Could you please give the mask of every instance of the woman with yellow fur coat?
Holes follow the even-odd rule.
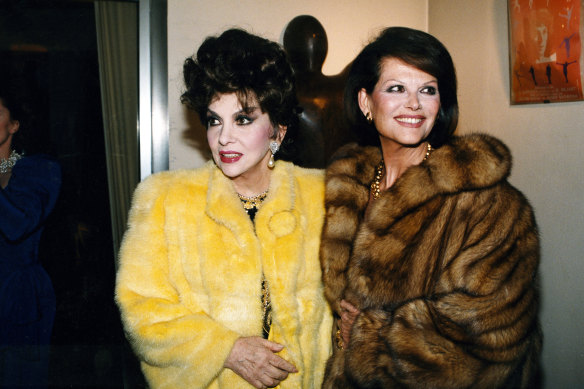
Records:
[[[330,330],[332,318],[323,293],[318,253],[323,216],[324,179],[322,171],[304,169],[282,160],[274,161],[274,155],[284,156],[297,119],[295,90],[292,71],[281,48],[277,44],[234,28],[217,37],[207,38],[194,57],[186,60],[184,66],[186,89],[181,100],[198,113],[207,130],[207,136],[213,159],[200,169],[159,173],[145,180],[136,191],[126,234],[121,248],[115,298],[120,307],[124,326],[149,385],[154,388],[318,388],[321,384],[326,360],[330,353]]]

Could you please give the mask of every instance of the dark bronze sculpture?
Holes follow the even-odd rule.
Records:
[[[322,67],[328,51],[328,44],[325,30],[319,21],[312,16],[302,15],[294,18],[288,25],[284,34],[284,47],[288,54],[292,65],[296,73],[298,98],[303,111],[300,117],[298,152],[299,159],[295,162],[302,166],[309,167],[324,168],[333,152],[344,144],[356,139],[350,130],[349,125],[344,115],[343,102],[343,90],[349,65],[339,75],[327,76],[322,73]]]

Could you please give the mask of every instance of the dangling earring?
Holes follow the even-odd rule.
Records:
[[[271,154],[270,158],[268,162],[268,166],[271,170],[275,165],[274,158],[274,156],[279,149],[280,145],[276,141],[272,141],[269,146],[271,153]]]
[[[368,124],[371,124],[373,120],[372,116],[370,112],[367,112],[365,116],[366,120]]]

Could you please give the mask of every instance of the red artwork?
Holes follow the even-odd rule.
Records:
[[[582,34],[581,17],[584,0],[508,0],[509,14],[510,49],[510,68],[511,104],[561,102],[583,100],[584,96],[582,84],[583,75]]]

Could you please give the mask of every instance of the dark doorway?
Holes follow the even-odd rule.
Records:
[[[34,116],[32,134],[34,152],[41,151],[56,156],[63,170],[63,185],[59,201],[46,227],[39,255],[53,282],[57,298],[57,311],[52,340],[50,372],[50,385],[54,388],[96,388],[123,387],[123,337],[118,312],[113,300],[115,273],[115,255],[113,251],[103,128],[102,121],[94,9],[92,1],[0,0],[0,70],[3,80],[18,86],[31,105]]]

